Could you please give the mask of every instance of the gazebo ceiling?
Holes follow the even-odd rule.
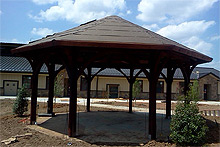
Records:
[[[134,24],[117,16],[109,16],[102,19],[89,22],[68,30],[50,35],[38,40],[30,42],[29,44],[19,47],[11,51],[14,53],[21,56],[26,55],[31,56],[37,52],[52,52],[56,49],[69,49],[74,51],[77,50],[83,51],[84,56],[87,52],[90,56],[99,52],[114,52],[121,53],[130,54],[134,57],[141,59],[137,62],[140,64],[148,62],[140,58],[142,55],[146,55],[151,56],[150,54],[158,51],[162,51],[166,52],[173,58],[180,58],[189,60],[193,63],[199,64],[212,61],[212,58],[209,57],[194,50],[180,44],[146,29],[140,26]]]

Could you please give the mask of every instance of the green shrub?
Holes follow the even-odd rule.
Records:
[[[190,90],[187,95],[183,101],[178,101],[175,111],[175,113],[173,117],[172,118],[170,126],[171,132],[170,137],[172,141],[179,145],[187,146],[188,145],[201,145],[205,143],[206,133],[208,131],[208,127],[206,126],[206,122],[204,118],[200,115],[198,105],[197,106],[198,94],[197,96],[198,85],[196,81],[190,88]]]
[[[141,91],[141,85],[139,80],[135,80],[135,83],[134,81],[132,92],[133,90],[132,94],[133,92],[133,98],[137,98],[139,95]]]
[[[64,89],[62,81],[63,83],[63,77],[64,79],[63,74],[58,74],[55,79],[54,84],[54,96],[57,97],[62,97],[63,95]]]
[[[27,91],[24,87],[24,85],[19,91],[16,99],[13,105],[13,113],[17,114],[18,116],[22,116],[24,112],[26,112],[28,109],[28,99],[26,98],[28,95]]]

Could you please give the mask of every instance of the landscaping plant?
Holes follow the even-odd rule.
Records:
[[[139,80],[135,80],[134,84],[133,85],[133,90],[132,88],[133,92],[132,91],[133,95],[133,98],[137,99],[135,98],[138,97],[141,91],[141,85]]]
[[[64,79],[63,74],[58,74],[55,79],[54,84],[54,96],[57,97],[62,97],[64,91],[63,82],[62,84],[63,80],[63,77]]]
[[[172,118],[170,126],[171,132],[170,137],[172,141],[178,145],[184,146],[197,145],[201,145],[205,143],[206,133],[208,130],[205,119],[200,115],[199,110],[197,103],[198,99],[198,82],[196,81],[190,88],[186,96],[180,98],[176,107],[174,116]]]
[[[17,98],[15,100],[13,106],[13,113],[19,116],[22,116],[24,112],[28,111],[28,99],[26,98],[28,95],[28,93],[24,86],[22,86],[22,87],[18,92]]]

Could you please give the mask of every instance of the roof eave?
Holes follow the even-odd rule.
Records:
[[[83,47],[87,47],[108,48],[112,48],[131,49],[139,49],[152,50],[150,49],[156,50],[175,51],[175,52],[190,56],[194,58],[196,58],[202,60],[201,63],[211,62],[213,59],[210,57],[195,51],[191,51],[174,45],[166,44],[147,44],[132,42],[125,42],[127,43],[122,42],[118,42],[100,41],[94,41],[70,40],[51,40],[53,41],[49,41],[32,45],[30,44],[19,47],[12,50],[10,51],[14,54],[21,54],[24,52],[46,48],[58,46],[67,46],[71,47],[72,46]]]

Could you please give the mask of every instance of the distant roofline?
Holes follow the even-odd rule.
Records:
[[[18,43],[6,42],[0,42],[0,44],[7,45],[27,45],[23,43]]]
[[[212,75],[218,79],[220,79],[220,77],[219,77],[213,73],[212,72],[208,72],[210,73],[207,73],[203,75],[200,77],[199,78],[199,79],[211,74]]]

